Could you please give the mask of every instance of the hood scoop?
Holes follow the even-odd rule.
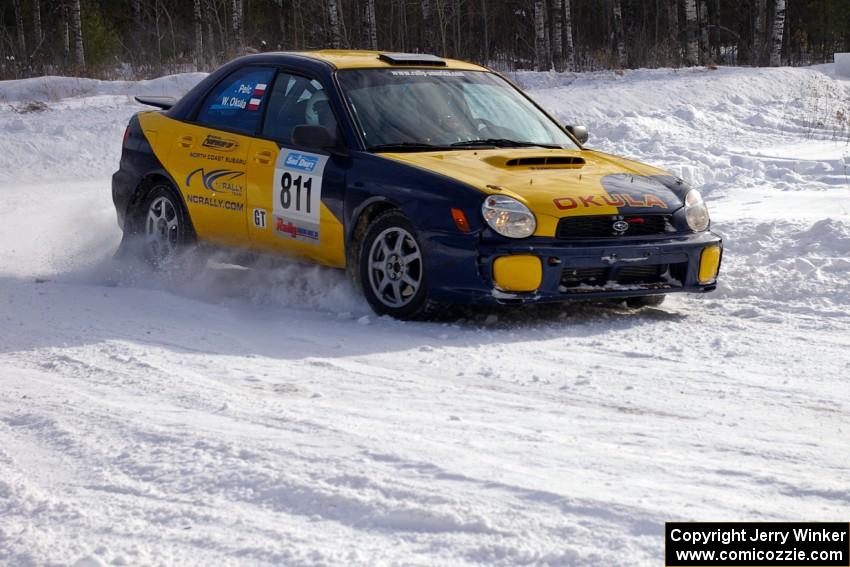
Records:
[[[586,163],[583,158],[574,156],[556,156],[549,155],[545,156],[528,156],[513,158],[495,157],[484,160],[492,165],[508,169],[520,168],[529,169],[581,169]]]

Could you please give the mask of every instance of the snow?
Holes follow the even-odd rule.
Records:
[[[407,324],[373,315],[340,272],[270,259],[239,267],[228,252],[190,260],[186,273],[157,275],[111,258],[120,237],[110,199],[109,177],[117,165],[123,128],[137,106],[130,94],[180,94],[201,76],[179,76],[137,84],[52,78],[0,83],[0,195],[0,565],[485,565],[660,564],[665,520],[847,520],[850,461],[846,449],[850,359],[850,200],[848,135],[836,113],[846,108],[850,87],[829,65],[811,68],[651,70],[588,74],[520,73],[515,78],[562,120],[588,124],[592,146],[671,169],[701,186],[726,245],[720,288],[707,296],[672,296],[663,307],[634,311],[619,307],[581,306],[471,312],[459,320]],[[46,102],[45,111],[21,112],[32,99]]]

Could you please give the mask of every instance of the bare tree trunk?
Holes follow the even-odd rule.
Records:
[[[784,28],[786,16],[786,0],[776,0],[773,25],[772,40],[772,46],[770,60],[770,66],[776,67],[781,65],[782,46],[783,42]]]
[[[572,27],[572,21],[571,0],[564,0],[564,27],[563,34],[566,52],[566,68],[570,70],[575,70],[576,61],[574,47]]]
[[[63,64],[67,66],[70,61],[70,39],[69,12],[67,4],[64,1],[61,5],[61,9],[60,13],[61,17],[62,44],[63,52]]]
[[[489,57],[489,21],[487,7],[487,0],[481,0],[482,21],[483,29],[483,61],[485,65],[488,63]]]
[[[764,60],[766,32],[767,24],[767,0],[756,0],[755,5],[756,9],[755,26],[753,37],[753,63],[760,66]]]
[[[286,37],[287,31],[286,3],[285,0],[276,0],[278,11],[279,33],[280,33],[279,40],[275,42],[278,50],[283,50],[285,45],[287,45]]]
[[[25,65],[27,57],[26,40],[23,17],[20,0],[13,0],[13,7],[16,29],[18,48],[18,53],[17,57],[19,65]]]
[[[613,0],[613,14],[615,30],[618,67],[622,68],[626,67],[627,63],[625,45],[625,36],[621,0]]]
[[[377,26],[375,10],[375,0],[365,0],[365,5],[364,5],[362,26],[364,37],[364,43],[368,50],[377,50]]]
[[[203,34],[201,0],[193,0],[193,13],[194,35],[194,59],[196,70],[201,70],[204,65]]]
[[[549,64],[547,54],[550,52],[546,44],[545,27],[545,0],[534,0],[534,21],[535,43],[535,70],[549,70]]]
[[[342,47],[342,40],[339,16],[338,4],[337,0],[328,0],[326,5],[329,27],[331,48],[338,49]]]
[[[206,31],[206,42],[205,59],[208,63],[210,67],[215,67],[217,63],[215,40],[215,35],[213,23],[213,8],[211,4],[211,0],[206,0],[204,4],[203,15],[204,24]]]
[[[71,0],[71,6],[70,21],[71,31],[74,38],[74,63],[79,71],[85,71],[86,67],[83,40],[81,17],[80,0]]]
[[[452,0],[453,23],[454,53],[455,57],[460,58],[463,56],[461,48],[461,11],[460,0]]]
[[[35,49],[38,49],[43,40],[43,33],[41,17],[41,4],[40,0],[32,0],[32,7],[33,29],[35,42],[36,44]]]
[[[421,0],[420,4],[422,21],[422,26],[424,31],[423,44],[424,42],[423,49],[426,53],[433,53],[436,51],[434,43],[433,15],[432,6],[430,0]]]
[[[233,41],[234,47],[236,51],[240,51],[244,45],[243,26],[243,17],[242,0],[232,0],[232,19]]]
[[[741,65],[750,63],[752,55],[752,43],[754,26],[752,20],[751,0],[741,0],[739,7],[740,15],[737,26],[738,37],[736,49],[736,57],[735,64]]]
[[[704,65],[707,63],[710,57],[708,10],[707,0],[700,0],[699,7],[700,46],[700,63]]]
[[[560,72],[564,70],[563,35],[562,19],[563,15],[563,4],[562,0],[552,0],[552,39],[551,43],[555,70]]]
[[[687,32],[686,53],[686,63],[692,66],[698,64],[698,22],[696,0],[685,0],[686,32]]]
[[[667,20],[668,24],[670,48],[673,52],[673,63],[676,64],[680,63],[681,49],[679,39],[679,0],[668,0],[667,5]]]

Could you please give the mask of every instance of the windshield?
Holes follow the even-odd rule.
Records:
[[[427,69],[361,69],[339,71],[338,80],[368,148],[374,150],[412,151],[451,147],[459,149],[490,146],[503,147],[536,146],[578,148],[561,128],[511,85],[499,76],[488,72]]]

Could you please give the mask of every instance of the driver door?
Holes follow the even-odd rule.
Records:
[[[322,84],[316,79],[280,71],[267,100],[268,105],[259,138],[254,139],[249,150],[247,194],[248,232],[253,247],[308,258],[323,264],[340,267],[345,265],[342,207],[347,162],[321,149],[298,146],[292,139],[297,126],[324,126],[337,141],[339,137],[336,119]]]

